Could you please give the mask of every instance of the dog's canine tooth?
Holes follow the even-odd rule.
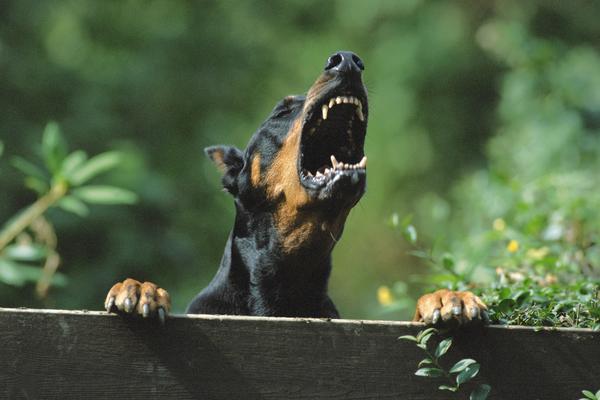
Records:
[[[326,120],[328,115],[328,110],[329,110],[328,106],[324,104],[322,107],[322,114],[323,120]]]
[[[364,156],[361,160],[358,165],[362,168],[366,168],[367,164],[367,156]]]
[[[330,157],[332,164],[333,168],[335,169],[338,163],[338,162],[334,155],[331,155]]]
[[[364,115],[362,111],[362,104],[358,104],[360,105],[355,109],[357,115],[361,122],[365,122],[363,121],[365,120]]]

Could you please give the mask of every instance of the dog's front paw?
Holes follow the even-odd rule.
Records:
[[[461,325],[473,322],[488,322],[487,307],[479,297],[468,291],[451,291],[446,289],[442,289],[435,292],[424,295],[418,299],[415,315],[413,321],[424,322],[428,324]]]
[[[142,283],[136,280],[130,278],[120,282],[116,283],[109,291],[105,301],[105,309],[109,312],[115,312],[132,315],[140,315],[145,318],[154,317],[158,317],[161,322],[164,323],[166,316],[169,312],[171,307],[170,296],[167,291],[150,282],[146,282]]]

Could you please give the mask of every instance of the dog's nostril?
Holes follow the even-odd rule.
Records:
[[[355,54],[353,54],[352,57],[352,59],[355,64],[360,70],[364,70],[364,65],[361,59]]]
[[[342,56],[338,53],[335,54],[329,57],[327,63],[325,67],[325,70],[329,70],[339,65],[343,60]]]

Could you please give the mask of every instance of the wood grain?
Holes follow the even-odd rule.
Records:
[[[141,320],[130,320],[100,312],[15,309],[0,309],[0,398],[17,399],[138,399],[411,399],[419,400],[468,398],[468,394],[454,397],[435,388],[445,382],[415,376],[416,365],[423,355],[412,343],[396,340],[400,335],[417,333],[423,325],[403,322],[207,316],[172,316],[164,326]],[[476,358],[483,366],[475,382],[488,382],[492,387],[491,399],[578,399],[582,389],[600,390],[600,334],[583,329],[534,331],[530,328],[492,326],[460,333],[445,361],[448,367],[462,357]]]

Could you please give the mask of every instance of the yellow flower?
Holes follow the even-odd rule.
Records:
[[[532,249],[528,250],[526,254],[528,258],[532,259],[533,260],[540,260],[544,258],[549,252],[549,248],[544,246],[538,249]]]
[[[389,287],[385,286],[380,286],[377,291],[377,298],[379,303],[384,306],[387,306],[393,303],[393,296]]]
[[[493,221],[493,229],[497,231],[502,231],[506,228],[506,224],[504,220],[502,218],[498,218]]]
[[[507,246],[507,250],[511,253],[514,253],[518,251],[519,249],[519,242],[515,240],[510,240],[510,241]]]

